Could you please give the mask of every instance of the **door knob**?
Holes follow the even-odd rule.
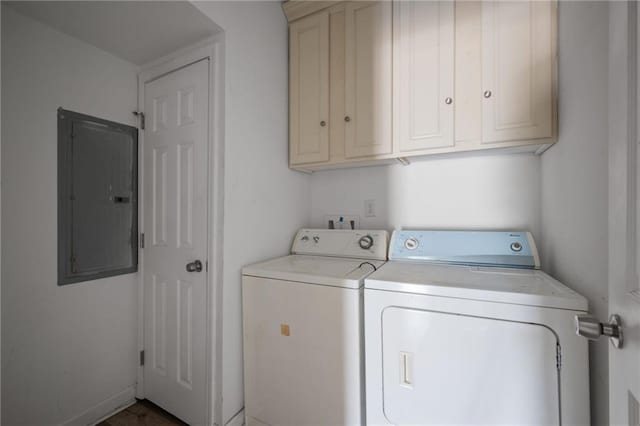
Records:
[[[202,270],[202,263],[200,260],[196,260],[193,262],[187,263],[186,268],[187,271],[190,272],[201,272]]]
[[[483,96],[486,98],[490,98],[492,96],[492,92],[490,90],[486,90],[485,92],[484,90]]]
[[[609,337],[612,344],[617,348],[622,348],[624,339],[623,340],[622,321],[618,314],[612,314],[609,319],[609,323],[600,323],[597,318],[590,315],[575,315],[576,333],[590,340],[598,340],[602,335]]]

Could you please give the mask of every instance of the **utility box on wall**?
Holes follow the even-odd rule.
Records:
[[[58,108],[58,285],[63,285],[133,272],[137,271],[137,146],[138,132],[134,127]]]

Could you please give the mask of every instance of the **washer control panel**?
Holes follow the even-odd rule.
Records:
[[[454,264],[539,269],[540,265],[537,248],[530,232],[480,231],[409,230],[398,230],[393,233],[389,250],[389,260],[407,260]]]
[[[302,254],[360,258],[365,259],[386,260],[388,243],[389,239],[388,232],[383,230],[339,230],[317,229],[301,229],[297,234],[292,246],[292,254]]]

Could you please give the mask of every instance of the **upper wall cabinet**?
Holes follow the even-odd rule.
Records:
[[[290,29],[290,165],[295,168],[310,169],[323,168],[327,165],[345,164],[354,159],[378,159],[392,156],[392,4],[388,2],[360,2],[340,3],[292,22]]]
[[[398,151],[403,154],[434,148],[450,147],[454,144],[454,2],[400,1],[394,4],[394,95],[393,99],[395,140]]]
[[[290,167],[302,170],[314,170],[350,165],[376,164],[397,159],[406,163],[409,157],[445,153],[493,149],[523,149],[540,152],[555,142],[557,135],[557,5],[556,1],[535,0],[514,2],[436,1],[314,1],[290,0],[282,5],[290,21]]]
[[[296,21],[290,25],[290,158],[292,164],[300,164],[318,162],[325,162],[329,160],[329,132],[328,128],[329,112],[329,13],[321,12]]]
[[[496,2],[482,2],[482,64],[483,104],[482,113],[483,143],[549,138],[553,137],[553,121],[555,106],[554,76],[555,72],[555,23],[552,11],[556,4],[543,1],[517,2]]]

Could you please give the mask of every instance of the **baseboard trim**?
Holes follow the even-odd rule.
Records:
[[[135,387],[132,386],[105,400],[97,404],[79,415],[68,420],[61,424],[65,426],[83,426],[94,425],[100,422],[118,412],[132,405],[136,402],[135,397]]]
[[[224,425],[226,426],[243,426],[245,423],[244,409],[242,409]]]

